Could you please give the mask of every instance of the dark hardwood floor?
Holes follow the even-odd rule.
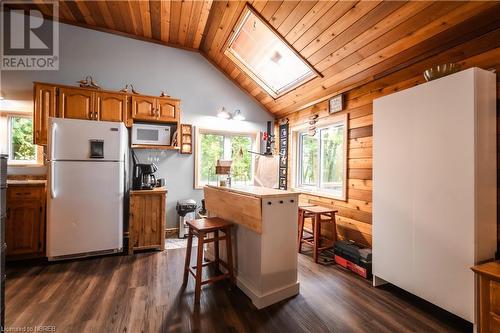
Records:
[[[335,266],[315,265],[307,255],[299,255],[300,295],[262,310],[256,310],[248,299],[241,291],[225,282],[207,286],[202,291],[201,306],[196,310],[193,305],[193,278],[189,282],[185,292],[181,290],[184,248],[162,252],[152,252],[126,256],[114,256],[68,262],[32,265],[20,264],[10,264],[7,270],[6,297],[6,327],[31,327],[39,325],[55,326],[55,332],[285,332],[455,332],[466,329],[451,316],[394,288],[373,288],[369,282]]]

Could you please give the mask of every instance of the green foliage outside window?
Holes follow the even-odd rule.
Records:
[[[36,160],[36,151],[35,146],[33,143],[33,123],[32,119],[24,117],[11,117],[11,154],[10,158],[14,160]]]
[[[321,129],[313,136],[303,133],[300,138],[300,171],[299,186],[316,190],[324,190],[341,194],[343,190],[344,174],[344,140],[345,124],[343,124]]]
[[[232,163],[231,172],[235,181],[246,181],[251,179],[251,156],[249,152],[248,152],[251,148],[252,142],[251,138],[242,136],[235,136],[231,137],[232,157]]]
[[[215,174],[215,166],[218,159],[223,159],[232,160],[231,174],[234,183],[239,182],[245,182],[252,179],[251,168],[252,159],[251,154],[247,151],[251,150],[252,144],[251,138],[246,136],[227,136],[216,134],[202,133],[200,137],[201,144],[200,175],[200,179],[201,183],[216,182],[218,178]],[[230,147],[231,151],[225,152],[223,146]],[[224,144],[225,140],[227,144]]]
[[[223,158],[223,144],[224,138],[222,135],[206,134],[202,134],[201,137],[201,180],[204,184],[212,180],[216,182],[215,167],[217,160]]]

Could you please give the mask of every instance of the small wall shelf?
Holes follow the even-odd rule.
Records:
[[[180,148],[181,146],[180,153],[183,154],[192,154],[192,125],[188,124],[181,124],[180,127],[180,135],[181,143]]]

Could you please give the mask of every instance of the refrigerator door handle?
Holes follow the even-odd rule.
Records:
[[[56,133],[57,123],[52,123],[51,132],[51,144],[50,148],[51,152],[50,151],[51,156],[50,157],[51,161],[53,161],[55,157],[55,156],[56,138],[55,140]]]
[[[50,167],[51,172],[50,179],[51,179],[50,186],[50,190],[51,198],[54,199],[56,198],[56,188],[55,169],[55,165],[56,163],[52,161]]]

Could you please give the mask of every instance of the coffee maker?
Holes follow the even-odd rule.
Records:
[[[134,165],[133,167],[133,171],[132,190],[148,190],[153,189],[156,185],[156,178],[154,174],[158,168],[154,163],[144,164],[139,163],[138,159],[133,150],[132,151],[133,161]]]

